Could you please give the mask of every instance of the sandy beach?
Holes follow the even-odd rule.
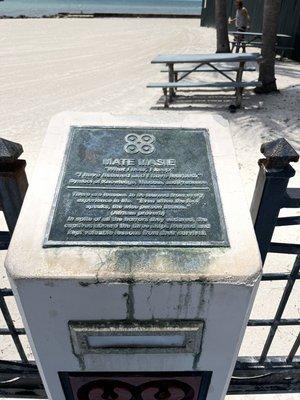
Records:
[[[49,120],[55,114],[66,110],[104,112],[116,114],[126,114],[193,113],[200,113],[204,110],[219,114],[229,119],[238,163],[245,188],[246,200],[250,206],[258,170],[257,161],[260,156],[260,144],[284,136],[300,153],[300,116],[299,112],[300,96],[300,64],[289,60],[277,63],[277,80],[280,93],[271,95],[255,95],[248,90],[244,99],[244,108],[235,114],[230,114],[227,109],[232,100],[232,93],[225,92],[219,96],[195,96],[187,98],[183,96],[167,110],[163,109],[160,90],[146,89],[147,83],[163,80],[159,66],[150,65],[151,59],[160,53],[209,53],[215,51],[215,30],[200,27],[197,19],[169,19],[109,18],[105,19],[68,19],[0,20],[0,52],[1,56],[0,71],[0,127],[1,137],[20,143],[24,146],[23,158],[28,162],[27,171],[29,183]],[[262,283],[251,316],[255,318],[273,318],[284,286],[284,282]],[[248,328],[240,355],[258,355],[269,331],[264,328]],[[280,326],[269,355],[286,355],[300,329]],[[291,269],[295,257],[284,255],[271,255],[264,266],[267,272],[283,272]],[[276,241],[300,243],[300,229],[296,227],[276,228]],[[297,284],[283,317],[299,318],[300,313],[299,302],[300,281]],[[12,359],[16,354],[9,338],[1,338],[0,359]],[[3,266],[5,252],[1,252],[0,270],[1,287],[7,287],[8,283]],[[291,180],[291,186],[300,187],[300,162],[294,166],[297,172],[296,177]],[[300,210],[283,211],[283,215],[300,215]],[[15,312],[16,326],[22,326],[17,313]],[[257,79],[257,73],[251,72],[248,78]],[[5,324],[0,317],[1,328]]]

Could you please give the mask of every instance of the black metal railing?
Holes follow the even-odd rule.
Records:
[[[275,315],[273,319],[250,319],[247,327],[268,327],[269,331],[260,355],[256,357],[239,357],[228,393],[236,394],[247,393],[300,392],[300,357],[296,356],[300,342],[300,331],[287,355],[283,357],[269,356],[269,352],[279,326],[300,327],[300,318],[282,318],[296,281],[300,276],[299,272],[300,266],[300,244],[272,242],[272,237],[276,226],[300,225],[300,217],[296,216],[286,217],[279,217],[280,210],[284,208],[300,208],[300,188],[287,188],[290,178],[295,175],[295,170],[290,166],[290,162],[295,162],[299,161],[299,155],[285,139],[279,139],[262,145],[261,152],[267,157],[258,161],[260,168],[251,207],[251,213],[263,263],[268,253],[291,254],[297,255],[291,272],[273,273],[263,273],[262,282],[287,281]]]
[[[268,356],[268,354],[276,334],[278,327],[283,326],[295,327],[300,325],[300,319],[294,318],[282,318],[285,309],[297,279],[300,279],[299,271],[300,267],[300,254],[296,258],[292,271],[288,274],[263,274],[262,281],[286,280],[287,282],[282,295],[275,315],[273,319],[250,319],[248,323],[249,330],[252,327],[269,327],[269,332],[262,349],[260,356],[254,357],[239,357],[233,376],[229,390],[230,394],[280,393],[285,393],[300,392],[300,357],[296,356],[300,343],[300,330],[288,354],[284,357]]]
[[[28,360],[21,342],[19,336],[20,335],[25,335],[25,328],[16,328],[14,324],[13,320],[11,316],[5,300],[5,297],[14,295],[10,289],[0,289],[0,307],[2,314],[7,326],[7,328],[0,329],[0,335],[4,336],[6,335],[10,335],[12,339],[20,357],[21,361],[28,364]]]
[[[15,348],[19,356],[20,361],[6,361],[0,360],[0,398],[20,397],[21,398],[46,398],[45,391],[35,363],[29,361],[22,343],[19,336],[26,335],[25,329],[16,327],[10,312],[6,299],[13,296],[12,290],[7,288],[2,288],[0,291],[0,307],[2,315],[7,327],[0,329],[0,337],[9,336],[12,338]]]

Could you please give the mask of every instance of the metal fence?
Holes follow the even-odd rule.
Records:
[[[290,162],[297,162],[300,157],[285,139],[279,139],[262,145],[261,150],[266,158],[259,160],[259,172],[251,207],[251,214],[263,264],[268,253],[295,254],[296,258],[291,272],[273,273],[264,273],[261,281],[285,281],[286,283],[274,319],[250,319],[247,327],[269,327],[269,332],[259,357],[251,357],[239,358],[236,367],[229,391],[230,393],[291,392],[300,392],[300,357],[296,355],[300,342],[300,331],[290,351],[283,357],[267,357],[279,326],[300,327],[300,319],[283,318],[283,314],[295,284],[296,280],[300,278],[299,272],[300,266],[300,244],[272,242],[272,237],[276,226],[285,226],[300,225],[300,216],[279,217],[280,209],[289,208],[293,209],[300,208],[300,188],[287,188],[290,178],[295,175],[295,170],[290,166]]]
[[[269,356],[269,351],[277,331],[280,326],[293,327],[300,327],[300,319],[283,318],[283,314],[295,284],[296,280],[300,279],[299,271],[300,267],[300,244],[272,242],[272,236],[276,226],[283,226],[300,225],[300,216],[279,217],[279,213],[282,208],[300,208],[300,188],[287,188],[289,180],[295,173],[294,169],[290,166],[290,162],[295,162],[299,159],[298,155],[285,139],[281,139],[262,145],[262,152],[266,157],[259,161],[259,172],[251,209],[251,214],[263,261],[265,261],[268,252],[287,254],[291,254],[296,256],[293,268],[290,272],[272,273],[263,273],[262,282],[269,282],[282,281],[286,282],[274,319],[249,319],[247,330],[256,327],[267,327],[269,332],[260,355],[256,357],[239,357],[233,374],[228,393],[233,394],[275,393],[300,392],[300,357],[296,355],[300,344],[300,332],[291,348],[285,356]],[[28,360],[23,346],[20,339],[21,335],[26,335],[24,328],[16,328],[6,301],[14,293],[9,289],[0,289],[0,306],[7,327],[0,329],[0,337],[8,335],[12,338],[15,347],[19,355],[20,361],[0,361],[0,397],[37,398],[46,398],[45,391],[35,363]],[[0,238],[2,242],[1,250],[7,248],[9,237],[4,232]]]
[[[300,333],[298,334],[292,347],[287,355],[279,357],[274,356],[268,357],[268,354],[277,330],[279,326],[284,326],[295,327],[300,326],[300,319],[282,318],[286,306],[293,289],[296,280],[300,278],[299,272],[300,266],[300,256],[298,255],[290,273],[275,273],[263,274],[262,281],[286,281],[286,285],[281,298],[275,317],[272,319],[251,319],[248,323],[248,327],[270,327],[269,332],[261,353],[260,357],[239,357],[235,369],[229,390],[230,394],[284,393],[300,392],[300,357],[296,356],[300,343]]]

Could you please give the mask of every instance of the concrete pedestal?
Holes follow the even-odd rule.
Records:
[[[6,262],[6,266],[28,335],[49,399],[56,400],[89,398],[76,392],[81,385],[100,379],[124,379],[120,375],[129,374],[128,387],[136,387],[143,379],[129,373],[148,373],[151,379],[180,379],[183,374],[186,385],[195,380],[195,399],[207,394],[207,400],[220,400],[225,396],[261,273],[260,257],[248,209],[244,197],[227,122],[219,116],[179,116],[160,114],[156,117],[144,116],[129,117],[95,114],[63,113],[52,119],[12,240]],[[73,246],[43,247],[71,126],[175,127],[208,129],[211,149],[225,222],[229,246],[111,246]]]

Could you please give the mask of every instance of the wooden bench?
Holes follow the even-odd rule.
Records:
[[[209,88],[222,89],[226,88],[235,90],[235,104],[236,108],[240,108],[242,101],[242,96],[243,88],[248,87],[254,87],[259,86],[259,82],[243,82],[243,73],[245,70],[253,71],[253,67],[247,67],[247,62],[259,62],[262,56],[258,53],[214,53],[210,54],[181,54],[159,55],[150,62],[154,64],[166,64],[170,82],[164,83],[152,83],[146,86],[149,88],[162,88],[165,98],[165,107],[169,106],[175,96],[175,91],[182,88]],[[214,71],[223,77],[223,82],[197,82],[187,81],[185,78],[196,72],[210,72]],[[236,72],[235,77],[229,75],[228,72]],[[186,66],[188,64],[192,65],[190,69]],[[228,80],[224,82],[224,77]],[[182,75],[178,76],[179,72]],[[176,63],[177,68],[174,67]]]
[[[226,72],[236,72],[238,71],[238,67],[227,67],[225,68],[219,68],[219,71]],[[200,68],[193,71],[194,72],[217,72],[213,69],[209,68]],[[176,69],[178,68],[174,69],[174,73],[184,73],[189,72],[192,70],[190,69]],[[245,67],[244,70],[244,72],[255,72],[257,68],[253,67]],[[169,70],[168,69],[164,69],[160,71],[163,72],[169,72]]]
[[[262,42],[252,42],[248,43],[243,43],[241,44],[247,47],[260,48],[262,47]]]
[[[294,51],[294,48],[289,46],[276,45],[275,50],[279,53],[280,57],[281,61],[282,60],[285,54],[285,52],[290,51]],[[245,48],[262,48],[262,42],[252,42],[248,43],[244,42],[240,42],[239,47],[243,49],[244,52],[245,50]],[[234,46],[238,45],[235,43],[237,42],[232,41],[230,43]]]
[[[248,43],[244,42],[240,42],[240,44],[241,48],[244,44],[245,47],[254,48],[261,48],[262,46],[262,42],[252,42]],[[276,50],[294,50],[294,48],[289,46],[276,45]],[[232,42],[232,40],[230,43],[234,44],[237,42]]]
[[[178,74],[182,73],[183,74],[189,73],[193,70],[189,69],[181,68],[177,68],[173,71],[176,82],[178,79]],[[218,69],[218,71],[223,72],[238,72],[238,67],[223,67]],[[217,71],[211,68],[200,68],[193,71],[194,72],[203,72],[207,73],[214,72],[216,73]],[[244,72],[255,72],[257,68],[249,66],[244,68]],[[163,73],[168,73],[170,69],[164,69],[160,71]]]
[[[262,32],[253,32],[245,31],[247,32],[237,31],[230,31],[227,33],[235,38],[231,41],[232,47],[231,51],[233,52],[234,48],[237,47],[236,52],[238,52],[241,47],[245,50],[247,46],[248,47],[261,47],[262,43],[262,39],[263,35]],[[277,33],[276,37],[278,41],[285,40],[291,40],[292,36],[281,33]],[[277,42],[278,45],[281,42]]]
[[[242,48],[243,50],[244,51],[246,47],[261,48],[262,46],[262,42],[252,42],[242,41],[238,42],[233,40],[234,41],[230,41],[231,46],[232,44],[232,49],[233,51],[235,47],[236,48],[238,49]]]
[[[261,86],[261,81],[241,82],[218,82],[212,83],[198,82],[182,81],[177,82],[152,83],[147,85],[148,88],[158,88],[163,89],[164,97],[164,106],[167,108],[172,100],[168,94],[167,89],[172,89],[176,90],[185,88],[189,89],[190,88],[199,88],[197,89],[205,88],[228,89],[242,89],[248,87],[254,87]]]
[[[262,32],[253,32],[245,31],[247,32],[233,31],[229,31],[229,35],[233,36],[235,39],[230,42],[232,46],[231,51],[232,53],[236,48],[236,53],[238,53],[240,48],[242,48],[243,52],[246,52],[246,48],[262,48],[262,36],[263,36]],[[293,38],[289,35],[285,34],[277,34],[276,36],[278,41],[276,47],[276,51],[280,53],[280,58],[283,58],[286,51],[293,51],[295,48],[288,46],[284,45],[284,46],[280,44],[280,40],[285,40],[283,41],[289,40],[289,41]],[[239,40],[239,38],[242,39],[243,40]]]

